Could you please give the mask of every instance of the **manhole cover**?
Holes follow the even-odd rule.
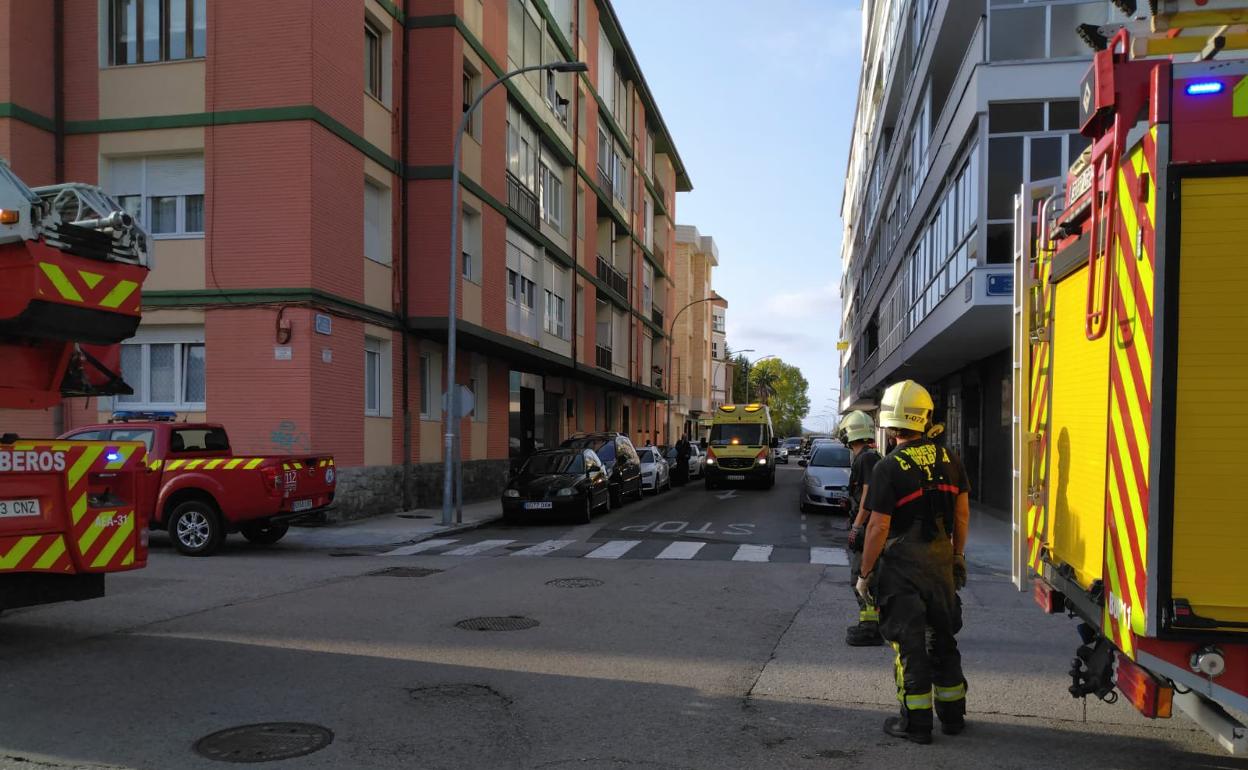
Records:
[[[576,577],[572,578],[564,578],[551,580],[546,583],[547,586],[570,588],[583,588],[598,587],[603,585],[603,581],[598,579],[583,577]]]
[[[436,569],[409,567],[392,567],[368,573],[372,576],[382,576],[412,578],[419,578],[442,572],[444,570]]]
[[[423,514],[398,514],[397,517],[407,519],[431,519],[433,515]]]
[[[303,756],[324,748],[333,742],[333,733],[325,727],[307,723],[262,723],[231,728],[214,733],[200,739],[194,746],[195,751],[206,758],[217,761],[240,763],[256,763],[280,760]]]
[[[502,616],[500,617],[480,617],[461,620],[455,624],[459,629],[479,631],[500,631],[523,630],[533,628],[539,625],[538,621],[530,618],[519,616]]]

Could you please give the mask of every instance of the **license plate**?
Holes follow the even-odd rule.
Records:
[[[726,478],[729,481],[744,481],[747,477],[744,475],[727,475]]]
[[[528,502],[524,504],[524,509],[529,510],[548,510],[553,508],[553,503],[548,501],[543,502]]]
[[[37,517],[41,515],[41,511],[40,504],[38,499],[18,499],[14,500],[0,500],[0,518]]]
[[[309,499],[299,500],[293,502],[292,507],[292,511],[301,511],[310,510],[313,506],[313,500]]]

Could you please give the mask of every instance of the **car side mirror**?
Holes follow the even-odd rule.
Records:
[[[770,442],[770,447],[775,448],[779,446],[779,443],[778,438],[774,437],[773,436]]]
[[[806,459],[800,459],[797,464],[801,467],[807,467],[808,463]]]

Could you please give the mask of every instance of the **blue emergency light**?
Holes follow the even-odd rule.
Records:
[[[1223,91],[1224,85],[1221,81],[1199,81],[1190,83],[1186,87],[1186,93],[1193,96],[1218,94]]]
[[[176,420],[177,416],[176,412],[170,411],[116,411],[112,416],[109,422],[151,421],[154,422],[172,422]]]
[[[105,456],[107,461],[111,462],[115,462],[121,458],[121,454],[115,451],[110,451]]]

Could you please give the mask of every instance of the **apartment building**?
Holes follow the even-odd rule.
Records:
[[[717,306],[723,311],[728,304],[713,291],[713,269],[718,266],[718,249],[712,236],[703,236],[694,225],[677,225],[675,229],[675,255],[673,267],[674,307],[678,315],[672,330],[674,389],[671,394],[674,425],[678,435],[686,434],[694,439],[700,434],[700,420],[711,416],[715,355],[713,348],[716,342],[713,326],[714,312]],[[722,355],[722,334],[719,343]]]
[[[0,153],[32,185],[72,179],[100,184],[141,220],[153,237],[155,266],[144,289],[144,320],[137,336],[123,347],[122,369],[136,394],[107,403],[71,403],[45,414],[4,416],[27,433],[52,432],[105,417],[114,409],[160,409],[227,425],[237,451],[332,451],[339,461],[341,506],[348,515],[439,504],[448,303],[452,147],[460,117],[480,91],[511,69],[555,61],[585,61],[588,73],[529,73],[491,92],[471,120],[463,148],[455,307],[459,335],[456,383],[472,389],[476,408],[460,423],[466,497],[495,494],[516,459],[582,430],[613,429],[660,442],[667,408],[665,315],[670,312],[675,195],[691,183],[609,0],[319,0],[298,5],[229,0],[60,0],[0,4]]]
[[[1010,501],[1012,238],[1013,197],[1023,182],[1060,176],[1087,144],[1077,132],[1078,89],[1091,55],[1076,33],[1077,25],[1111,23],[1117,13],[1103,0],[865,0],[862,70],[843,200],[842,287],[842,409],[876,409],[882,389],[891,381],[909,377],[929,386],[937,405],[936,418],[947,426],[947,443],[964,457],[976,499],[1006,509]]]
[[[729,360],[726,339],[726,314],[728,305],[727,301],[714,292],[717,299],[711,303],[711,365],[712,369],[711,382],[711,400],[710,409],[712,413],[720,406],[732,402],[733,365]]]

